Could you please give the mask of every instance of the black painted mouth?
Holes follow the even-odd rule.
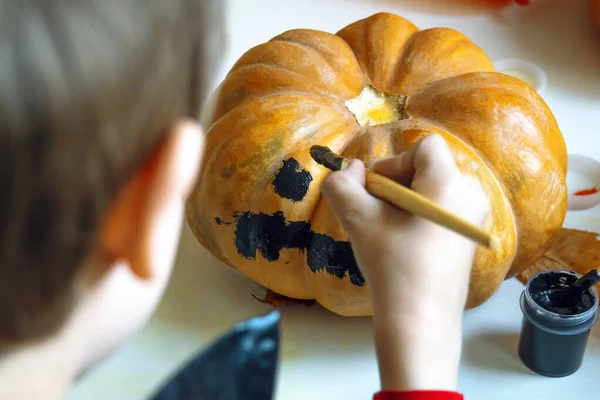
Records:
[[[283,249],[296,249],[306,253],[307,263],[311,270],[315,273],[323,271],[340,279],[344,278],[347,274],[352,284],[361,287],[365,284],[365,280],[359,269],[349,242],[337,241],[329,236],[317,233],[312,230],[310,222],[300,221],[286,221],[283,212],[279,211],[272,215],[268,215],[263,213],[257,214],[248,211],[243,213],[238,213],[234,215],[236,221],[235,244],[239,255],[248,259],[256,259],[258,251],[262,257],[271,262],[278,261]],[[221,219],[216,218],[217,224],[225,224]]]
[[[247,211],[233,214],[236,224],[235,235],[235,243],[238,254],[246,259],[256,259],[258,251],[262,257],[270,262],[278,261],[283,249],[296,249],[306,253],[307,263],[311,270],[315,273],[323,271],[342,280],[348,273],[350,281],[358,287],[365,285],[365,280],[359,269],[349,242],[337,241],[329,236],[314,232],[309,222],[301,221],[287,221],[281,210],[272,215]],[[302,169],[298,161],[293,158],[289,158],[284,160],[272,183],[275,193],[281,197],[298,203],[303,200],[307,194],[313,178],[309,171]],[[218,217],[214,219],[218,225],[230,225],[234,222],[225,222]]]

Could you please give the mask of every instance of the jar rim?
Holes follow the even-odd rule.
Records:
[[[556,322],[570,324],[575,324],[583,322],[593,317],[597,311],[599,306],[599,297],[595,287],[591,287],[589,290],[594,299],[593,305],[587,310],[579,314],[569,315],[564,315],[547,310],[538,304],[532,297],[529,290],[531,282],[542,275],[553,273],[558,273],[575,276],[577,278],[581,277],[582,275],[576,272],[556,269],[551,269],[539,272],[532,276],[528,281],[524,289],[525,300],[531,309],[542,318]]]

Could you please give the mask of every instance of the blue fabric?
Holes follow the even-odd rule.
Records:
[[[168,382],[158,392],[151,400],[268,400],[274,398],[274,392],[280,341],[279,331],[280,317],[278,312],[273,312],[265,316],[259,317],[240,323],[193,359]]]

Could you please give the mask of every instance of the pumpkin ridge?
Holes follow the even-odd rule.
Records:
[[[244,72],[248,69],[253,68],[257,66],[263,66],[273,70],[285,71],[291,74],[301,78],[305,78],[304,75],[296,71],[280,66],[274,64],[270,64],[265,62],[254,63],[245,65],[240,67],[234,71],[231,72],[231,76],[235,76],[239,72]],[[342,98],[342,96],[324,88],[319,90],[319,93],[329,95],[337,99]],[[299,92],[301,93],[314,94],[311,92],[306,92],[299,90],[292,90],[285,88],[280,89],[283,91]],[[314,85],[318,88],[320,86]],[[276,93],[274,92],[268,92],[271,93]]]
[[[396,61],[393,69],[394,73],[389,78],[387,83],[388,87],[392,86],[394,82],[398,80],[399,76],[399,70],[402,65],[404,61],[405,52],[409,49],[409,45],[415,40],[416,35],[423,31],[416,31],[410,36],[404,45],[400,54]]]
[[[406,43],[399,61],[396,66],[395,73],[389,87],[396,91],[409,95],[414,94],[428,85],[441,80],[471,72],[493,70],[493,64],[483,50],[462,33],[450,28],[431,28],[416,32]],[[443,69],[437,68],[440,62],[448,63],[448,68]]]
[[[390,84],[395,75],[395,66],[408,41],[415,33],[419,32],[419,28],[405,18],[389,13],[381,12],[347,26],[339,31],[337,35],[343,38],[353,50],[372,86],[383,92],[394,93]],[[390,37],[394,38],[382,47],[381,42]]]
[[[246,66],[260,64],[276,66],[284,70],[292,71],[298,74],[297,76],[303,79],[317,80],[328,92],[340,95],[345,92],[353,94],[356,90],[348,82],[344,80],[344,71],[335,68],[321,51],[305,44],[283,38],[279,39],[277,37],[246,52],[231,69],[227,77],[239,69]],[[280,53],[288,55],[288,57],[279,57]]]
[[[334,100],[342,100],[342,96],[328,90],[324,87],[319,85],[312,85],[312,87],[302,89],[293,89],[290,87],[277,87],[273,86],[271,90],[265,89],[255,92],[247,91],[247,94],[240,103],[239,101],[235,106],[226,108],[227,111],[219,110],[215,115],[223,114],[234,109],[245,101],[250,98],[267,96],[272,94],[295,93],[303,93],[309,95],[318,94],[330,97]],[[255,63],[240,68],[231,74],[224,83],[225,89],[230,89],[227,85],[234,85],[234,89],[239,83],[235,80],[243,80],[246,74],[250,74],[254,73],[253,69],[262,67],[274,71],[282,71],[296,77],[300,80],[304,79],[303,75],[293,70],[272,64],[264,63]],[[221,103],[228,100],[227,98],[219,100]]]
[[[328,59],[323,52],[322,52],[317,48],[301,42],[295,41],[288,39],[275,38],[270,42],[278,42],[287,43],[301,47],[310,51],[319,56],[335,75],[339,78],[339,68],[331,63],[331,60]],[[358,61],[354,53],[349,49],[354,57],[354,59],[358,67],[360,68]],[[348,82],[344,82],[347,90],[350,91],[352,88],[348,86]],[[349,47],[348,44],[339,37],[334,35],[331,35],[341,39],[344,45]]]
[[[291,91],[289,88],[281,87],[276,88],[274,86],[272,91],[259,91],[260,95],[249,90],[242,94],[241,99],[233,95],[225,97],[219,94],[218,102],[219,106],[214,111],[212,115],[212,121],[211,126],[219,120],[225,115],[240,106],[244,104],[250,99],[261,96],[266,96],[274,94],[280,94]],[[302,76],[294,71],[281,67],[264,63],[258,63],[241,67],[229,75],[218,90],[225,92],[233,90],[233,94],[237,92],[232,89],[245,84],[245,82],[239,83],[238,80],[244,80],[244,75],[255,72],[251,70],[258,66],[283,71],[292,75],[302,78]],[[316,86],[314,90],[319,90],[319,94],[326,96],[331,96],[336,99],[330,92],[321,91]],[[308,95],[314,94],[314,92],[296,90],[293,92],[304,93]]]
[[[336,33],[336,36],[340,37],[349,47],[354,55],[361,70],[364,76],[365,76],[366,84],[371,84],[371,76],[367,66],[364,61],[360,60],[351,44],[341,35],[346,29],[350,28],[350,27],[355,24],[351,24]],[[363,37],[363,45],[365,50],[366,58],[370,58],[369,36],[366,33]],[[355,23],[358,29],[363,32],[366,32],[367,19],[364,19]]]
[[[246,105],[250,102],[254,101],[257,99],[265,99],[269,98],[273,96],[296,95],[300,95],[305,96],[311,98],[317,98],[321,97],[324,101],[327,97],[336,102],[340,101],[342,97],[338,97],[326,92],[320,93],[322,92],[317,93],[297,90],[283,90],[279,91],[269,92],[265,94],[260,96],[256,95],[251,95],[247,97],[240,103],[234,107],[224,113],[216,119],[214,121],[208,129],[206,134],[208,135],[213,126],[219,122],[223,118],[228,114],[241,107]],[[346,109],[346,113],[344,113],[344,118],[351,118],[352,116],[347,114],[349,113]],[[216,112],[215,115],[219,115]]]
[[[323,54],[322,52],[315,48],[307,45],[308,44],[301,43],[287,39],[274,39],[269,43],[285,43],[305,49],[318,56],[328,67],[328,68],[337,79],[338,77],[338,70],[331,63]],[[346,86],[346,89],[350,91],[351,90],[344,81],[344,86]],[[303,75],[298,73],[301,77]]]
[[[258,62],[256,63],[246,64],[232,71],[228,74],[227,79],[234,76],[240,72],[244,72],[247,70],[257,66],[263,66],[275,70],[279,70],[288,72],[293,75],[300,77],[304,76],[298,72],[275,64],[271,64],[266,62]]]
[[[373,25],[372,21],[365,20],[361,27],[364,33],[363,38],[364,38],[365,54],[365,59],[372,59],[372,48],[370,45],[373,32]],[[365,67],[365,73],[367,76],[369,81],[373,86],[373,76],[375,75],[375,71],[372,71],[373,65],[368,66],[368,63]]]
[[[321,31],[306,29],[296,29],[285,32],[271,39],[271,41],[286,41],[295,43],[306,46],[318,52],[323,59],[330,65],[333,70],[337,72],[337,77],[342,80],[350,91],[358,93],[366,83],[366,78],[354,51],[346,41],[338,35]]]

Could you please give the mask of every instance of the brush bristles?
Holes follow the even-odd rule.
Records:
[[[323,166],[331,170],[336,171],[340,170],[344,167],[345,163],[345,159],[332,151],[328,147],[315,145],[310,148],[310,154],[314,161]]]

